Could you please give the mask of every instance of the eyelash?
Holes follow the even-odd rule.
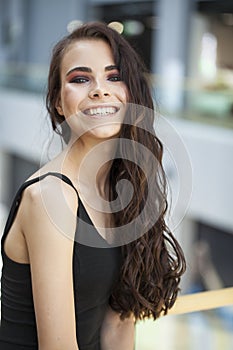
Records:
[[[111,75],[108,79],[108,80],[118,82],[116,81],[121,81],[120,75],[118,74],[113,74],[115,75]]]
[[[70,83],[74,83],[81,84],[85,83],[89,81],[89,78],[80,76],[79,76],[72,78],[70,81]],[[115,74],[108,77],[109,82],[110,81],[115,82],[121,81],[120,75],[119,74]]]
[[[74,83],[81,84],[88,82],[89,80],[88,78],[80,76],[79,76],[72,78],[70,81],[70,83]]]

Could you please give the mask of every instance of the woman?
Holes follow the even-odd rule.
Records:
[[[0,347],[5,350],[26,349],[54,350],[61,349],[97,350],[114,349],[129,350],[134,348],[134,325],[136,320],[151,316],[155,319],[173,305],[179,289],[180,278],[186,268],[181,248],[166,226],[164,217],[167,209],[165,176],[161,165],[163,149],[153,130],[154,117],[152,100],[143,64],[133,49],[116,31],[101,23],[90,23],[82,26],[60,41],[54,48],[48,80],[47,106],[54,130],[62,136],[67,145],[61,153],[29,178],[20,188],[15,199],[3,234],[2,245],[3,268],[2,275],[2,316],[0,332]],[[130,195],[130,187],[135,192]],[[138,144],[144,148],[137,149]],[[93,178],[92,169],[96,171]]]

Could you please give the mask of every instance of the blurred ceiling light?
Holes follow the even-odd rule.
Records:
[[[82,25],[84,23],[80,20],[73,20],[69,22],[67,26],[67,30],[70,34],[71,33]]]
[[[231,13],[226,13],[222,14],[222,19],[225,25],[232,26],[233,26],[233,14]]]
[[[109,27],[115,30],[120,34],[122,34],[123,30],[124,30],[124,26],[121,22],[115,21],[111,22],[108,24]]]
[[[139,21],[135,20],[127,20],[125,21],[124,22],[124,31],[126,35],[139,35],[143,33],[144,29],[145,28],[143,23]]]

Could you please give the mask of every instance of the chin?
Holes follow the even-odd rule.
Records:
[[[91,130],[91,135],[92,135],[96,138],[101,139],[105,139],[109,138],[118,137],[120,133],[121,127],[120,125],[116,125],[112,126],[113,125],[105,126],[102,125],[102,126],[94,128],[95,129]]]

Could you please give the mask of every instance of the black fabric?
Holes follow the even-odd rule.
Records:
[[[82,202],[78,197],[79,202],[78,213],[78,221],[73,253],[73,271],[76,319],[76,332],[78,344],[80,350],[100,350],[100,330],[111,293],[112,288],[118,277],[121,261],[121,249],[112,247],[100,248],[85,245],[80,242],[79,237],[82,227],[78,223],[89,223],[88,227],[98,243],[102,243],[99,246],[105,242],[94,227],[92,222]],[[58,177],[74,188],[77,194],[77,192],[71,181],[63,174],[51,172],[26,182],[21,186],[16,195],[12,205],[2,238],[1,247],[3,263],[1,283],[1,315],[0,338],[0,349],[5,350],[38,349],[37,333],[33,301],[30,268],[30,264],[23,264],[15,262],[6,256],[4,249],[4,242],[17,213],[23,192],[25,188],[49,175]]]

